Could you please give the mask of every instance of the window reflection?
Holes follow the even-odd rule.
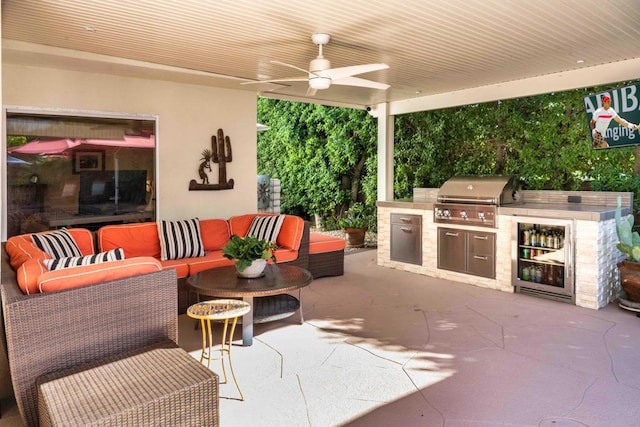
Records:
[[[71,227],[77,226],[95,229],[107,223],[115,223],[154,220],[155,204],[153,189],[155,177],[155,120],[87,117],[16,113],[7,112],[7,236],[40,231],[64,226]]]

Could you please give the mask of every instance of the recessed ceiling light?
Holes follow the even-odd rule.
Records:
[[[97,32],[96,28],[88,26],[84,26],[84,30],[87,32],[93,33]]]
[[[575,62],[578,64],[581,64],[585,62],[583,59],[579,59]]]

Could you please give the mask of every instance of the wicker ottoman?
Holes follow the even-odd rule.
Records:
[[[97,363],[43,376],[37,380],[39,418],[41,426],[219,426],[218,406],[218,376],[203,366],[187,353],[172,342],[168,342]]]
[[[326,276],[338,276],[344,274],[344,252],[346,244],[345,239],[321,233],[310,233],[309,254],[309,262],[308,269],[311,273],[314,279]]]

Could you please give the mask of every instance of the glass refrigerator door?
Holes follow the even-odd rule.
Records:
[[[573,271],[573,220],[525,217],[514,217],[512,265],[513,277],[513,284],[518,292],[525,292],[565,300],[573,300],[574,294]]]

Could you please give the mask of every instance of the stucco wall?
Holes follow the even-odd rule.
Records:
[[[169,82],[10,64],[2,64],[3,106],[8,107],[20,107],[158,115],[157,144],[158,164],[156,190],[158,218],[175,219],[197,216],[201,218],[225,218],[237,214],[257,211],[256,188],[256,95],[250,91],[230,90]],[[216,191],[188,191],[189,180],[198,178],[199,153],[211,146],[211,138],[220,127],[230,137],[234,160],[227,164],[227,179],[235,179],[235,189]],[[218,183],[218,167],[212,163],[212,171],[209,175],[211,183]]]

